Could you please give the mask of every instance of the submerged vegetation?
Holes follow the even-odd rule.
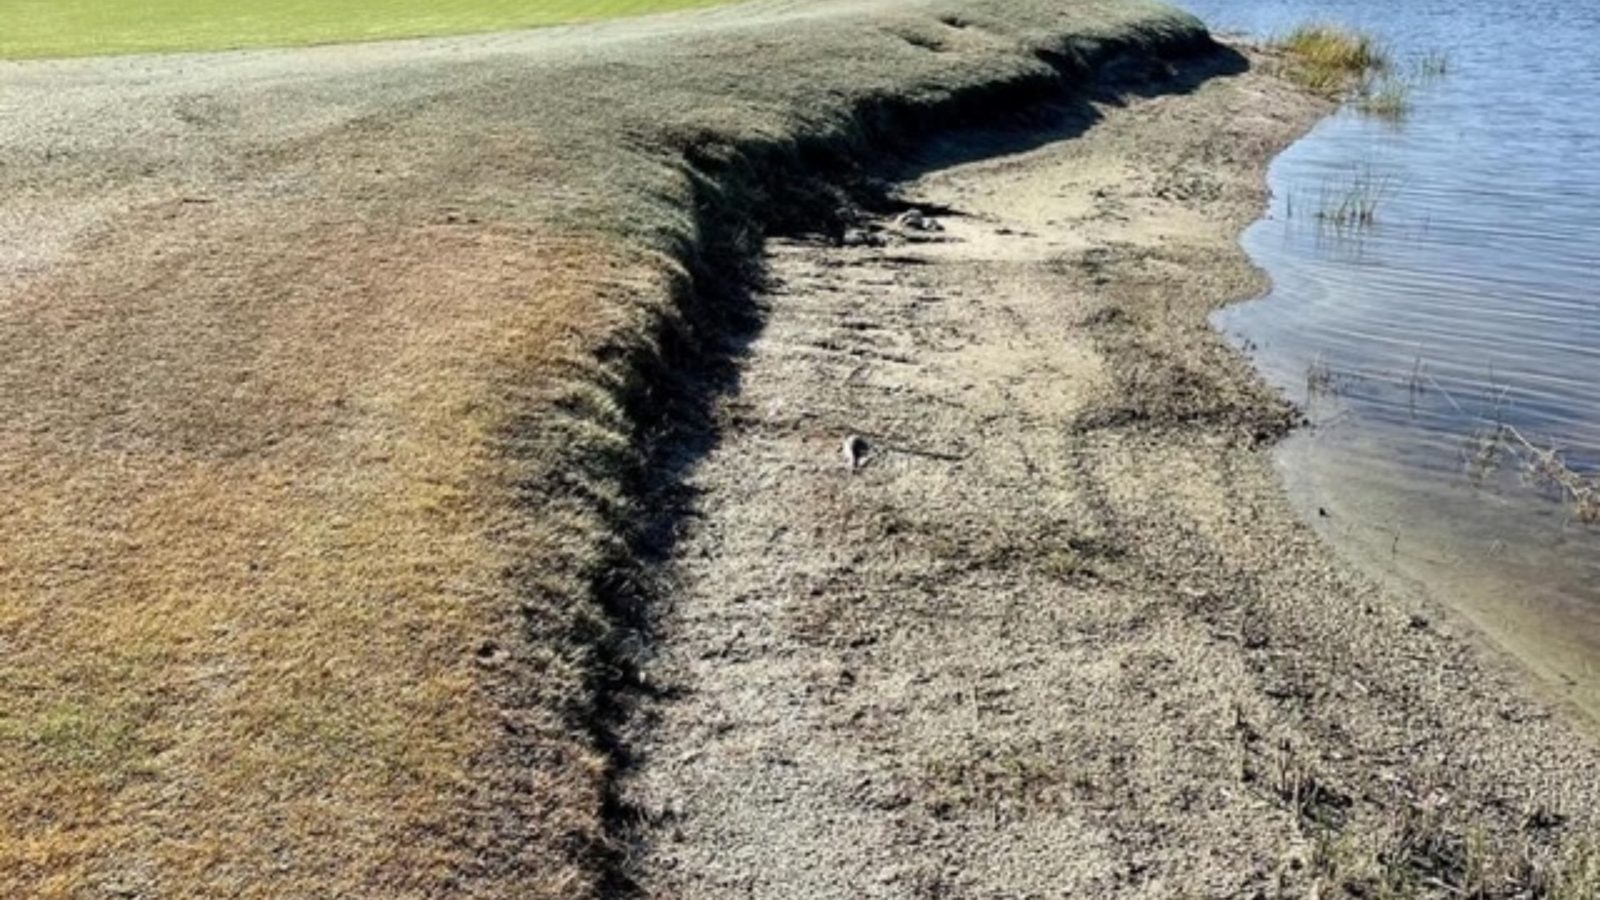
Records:
[[[1558,496],[1570,511],[1572,519],[1583,525],[1600,525],[1600,477],[1587,475],[1572,466],[1557,447],[1536,443],[1515,427],[1500,421],[1487,426],[1472,438],[1472,449],[1468,461],[1468,470],[1475,480],[1481,480],[1507,462],[1515,462],[1527,483]]]
[[[1476,429],[1467,437],[1463,461],[1467,476],[1475,485],[1487,482],[1498,473],[1509,470],[1519,473],[1524,484],[1542,492],[1564,504],[1572,522],[1587,526],[1600,526],[1600,474],[1574,466],[1556,443],[1537,435],[1532,436],[1504,420],[1503,411],[1508,399],[1509,388],[1503,386],[1491,394],[1488,412],[1473,412],[1430,373],[1419,354],[1403,381],[1414,416],[1419,399],[1430,393],[1437,395],[1455,414],[1476,423]],[[1335,369],[1320,353],[1306,367],[1306,393],[1308,400],[1341,394],[1346,384],[1372,377]]]
[[[1400,120],[1411,110],[1411,84],[1403,79],[1387,75],[1380,78],[1369,81],[1362,86],[1354,102],[1356,109],[1367,114],[1390,120]]]
[[[1361,169],[1355,173],[1347,184],[1325,187],[1316,216],[1320,221],[1339,228],[1359,228],[1377,224],[1379,208],[1393,188],[1393,179],[1387,176],[1376,175],[1371,169]]]
[[[1430,78],[1442,77],[1448,74],[1450,70],[1450,59],[1443,51],[1430,51],[1422,56],[1416,63],[1416,72],[1419,77]]]

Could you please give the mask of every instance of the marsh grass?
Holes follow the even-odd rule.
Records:
[[[1412,109],[1412,85],[1410,81],[1389,75],[1367,80],[1360,88],[1354,101],[1355,108],[1360,112],[1387,120],[1396,121],[1403,119]]]
[[[1368,228],[1377,224],[1379,209],[1395,186],[1392,177],[1376,175],[1371,169],[1361,169],[1345,184],[1325,186],[1316,216],[1319,221],[1339,230]]]
[[[1431,53],[1417,63],[1412,77],[1402,77],[1390,52],[1371,34],[1332,24],[1320,23],[1301,26],[1273,44],[1286,59],[1286,74],[1294,81],[1315,92],[1349,99],[1356,111],[1391,121],[1402,120],[1412,109],[1411,96],[1415,80],[1442,75],[1448,68],[1448,60],[1443,54]]]
[[[1438,78],[1446,76],[1450,72],[1451,64],[1448,55],[1441,51],[1430,51],[1417,60],[1414,69],[1417,76],[1423,78]]]
[[[1392,65],[1390,56],[1373,35],[1328,23],[1314,23],[1300,26],[1274,43],[1276,47],[1288,59],[1287,73],[1290,78],[1308,89],[1330,95],[1341,94],[1376,73],[1387,71]]]

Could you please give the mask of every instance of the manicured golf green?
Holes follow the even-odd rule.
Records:
[[[261,0],[247,3],[236,0],[0,0],[0,58],[16,59],[316,44],[514,29],[710,5],[720,0]]]

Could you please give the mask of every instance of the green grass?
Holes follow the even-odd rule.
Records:
[[[541,26],[711,5],[726,0],[323,0],[278,0],[256,3],[219,0],[0,0],[0,60],[304,45],[481,32]]]
[[[1275,43],[1290,61],[1288,73],[1295,81],[1312,90],[1332,94],[1341,92],[1364,77],[1388,70],[1392,64],[1389,55],[1371,35],[1330,24],[1303,25]]]

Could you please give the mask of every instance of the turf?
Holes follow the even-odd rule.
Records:
[[[279,0],[269,3],[240,3],[233,0],[148,0],[136,3],[123,0],[0,0],[0,58],[20,59],[303,45],[481,32],[552,25],[710,5],[724,0],[411,0]]]

